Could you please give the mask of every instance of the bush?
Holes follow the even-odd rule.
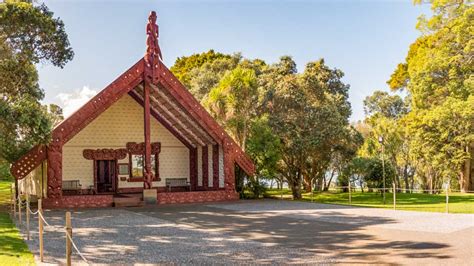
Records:
[[[265,193],[267,189],[265,184],[262,182],[251,179],[250,178],[246,185],[246,190],[250,192],[249,194],[245,194],[244,192],[243,198],[250,198],[257,199],[263,196]]]

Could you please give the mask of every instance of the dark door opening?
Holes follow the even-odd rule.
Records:
[[[96,177],[97,193],[111,193],[115,192],[116,188],[116,160],[96,160]]]

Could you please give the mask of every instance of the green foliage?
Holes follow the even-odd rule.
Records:
[[[281,146],[280,139],[274,135],[272,129],[269,124],[267,116],[263,116],[254,120],[252,124],[250,130],[249,138],[246,144],[246,151],[253,160],[256,166],[256,176],[268,179],[274,178],[277,174],[277,165],[281,158],[280,150]]]
[[[396,118],[401,116],[407,113],[407,108],[406,104],[400,96],[396,95],[390,95],[386,92],[380,91],[375,91],[372,95],[365,98],[364,103],[364,108],[366,115],[370,116],[372,115],[379,114],[385,117],[390,118]]]
[[[38,63],[41,61],[47,61],[56,66],[62,67],[73,58],[74,54],[70,46],[64,27],[64,23],[58,18],[53,18],[53,13],[43,4],[36,6],[28,2],[11,1],[7,1],[0,5],[0,38],[8,43],[8,46],[14,51],[17,56],[21,57],[25,60],[34,63]]]
[[[263,196],[267,190],[265,183],[262,182],[254,179],[249,179],[249,180],[246,185],[245,190],[246,190],[252,193],[249,195],[243,198],[250,198],[257,199]]]
[[[387,140],[386,149],[389,161],[397,168],[399,176],[403,176],[406,188],[413,186],[416,179],[423,188],[430,189],[440,188],[443,182],[457,178],[460,180],[451,182],[455,185],[459,183],[464,191],[473,189],[465,180],[472,171],[468,162],[473,159],[467,149],[474,144],[473,111],[474,104],[472,99],[474,90],[473,73],[474,8],[471,1],[455,0],[431,0],[432,17],[420,16],[417,27],[423,34],[410,45],[405,62],[399,64],[387,83],[394,90],[407,90],[411,110],[406,114],[400,111],[398,116],[392,115],[392,107],[397,106],[395,96],[384,95],[384,100],[394,99],[387,107],[382,100],[374,100],[382,95],[375,95],[365,101],[370,117],[365,121],[372,127],[372,133],[365,142],[361,154],[372,157],[379,149],[375,137],[382,134]],[[415,0],[416,5],[423,1]]]
[[[170,69],[173,73],[186,87],[190,87],[191,77],[191,73],[193,69],[198,68],[202,66],[207,63],[211,63],[216,60],[221,59],[231,59],[231,56],[220,53],[217,53],[213,50],[208,50],[210,51],[199,54],[194,54],[190,56],[185,56],[177,58],[174,65]]]
[[[58,106],[50,106],[51,113],[47,107],[40,104],[40,100],[45,96],[40,88],[38,82],[38,75],[34,64],[38,63],[49,62],[56,66],[63,67],[74,55],[68,41],[63,22],[59,19],[53,17],[53,13],[43,4],[37,5],[23,1],[7,1],[0,4],[0,116],[0,158],[10,162],[14,161],[35,144],[48,142],[52,126],[63,114]]]
[[[365,163],[366,168],[364,176],[364,179],[368,187],[373,188],[383,188],[383,179],[385,174],[385,183],[386,187],[391,187],[396,175],[396,171],[390,162],[385,160],[383,165],[381,160],[377,158],[371,158]]]
[[[220,81],[219,84],[210,91],[208,96],[203,103],[218,122],[219,121],[229,133],[235,139],[239,145],[245,149],[250,127],[250,123],[256,114],[256,107],[258,99],[257,88],[257,78],[254,70],[243,68],[239,66],[233,70],[226,73]]]
[[[343,137],[349,129],[348,120],[350,113],[350,106],[348,102],[348,86],[340,81],[343,75],[341,71],[327,67],[323,60],[308,63],[305,70],[302,74],[297,74],[295,64],[290,62],[287,57],[283,57],[279,63],[269,69],[273,75],[269,75],[265,83],[268,88],[268,104],[269,122],[275,134],[281,139],[282,147],[282,161],[279,167],[279,172],[286,178],[295,198],[301,198],[300,188],[304,179],[306,184],[312,183],[315,179],[322,180],[336,148],[343,141]]]

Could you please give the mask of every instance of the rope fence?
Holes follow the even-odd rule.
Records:
[[[20,193],[17,198],[12,194],[11,202],[12,208],[11,207],[12,212],[11,213],[19,228],[21,228],[23,224],[21,212],[24,207],[26,218],[26,229],[27,239],[30,240],[30,234],[29,219],[30,215],[38,215],[38,229],[40,256],[40,261],[43,262],[44,261],[43,250],[43,235],[44,229],[55,232],[65,233],[66,239],[66,265],[71,265],[71,259],[72,247],[79,256],[86,264],[91,264],[80,250],[75,242],[74,242],[72,234],[71,217],[70,212],[66,212],[66,226],[63,228],[58,228],[58,226],[52,225],[47,221],[43,214],[42,207],[42,200],[38,198],[38,209],[34,212],[30,207],[29,195],[25,195],[27,201],[23,202]]]
[[[401,204],[401,208],[406,209],[424,208],[420,204],[443,204],[442,206],[431,207],[434,208],[442,208],[445,213],[449,213],[449,202],[451,193],[474,193],[474,191],[462,191],[458,189],[451,189],[449,183],[445,184],[444,188],[428,189],[417,188],[415,189],[411,189],[396,187],[393,182],[392,185],[385,188],[375,187],[366,187],[354,186],[350,184],[346,186],[332,186],[327,190],[320,192],[326,192],[339,194],[340,193],[347,193],[347,201],[349,205],[352,205],[354,200],[354,193],[358,192],[357,197],[355,198],[359,205],[361,200],[360,195],[364,195],[364,193],[379,193],[383,195],[381,199],[384,205],[388,204],[393,205],[393,209],[397,210],[397,203]],[[416,194],[421,195],[434,194],[439,195],[428,203],[426,201],[423,203],[417,203],[418,199],[414,198],[407,199],[407,197],[401,195],[407,195],[410,194]],[[315,202],[315,194],[321,193],[311,190],[309,197],[305,199]],[[280,193],[277,192],[273,197],[284,199],[284,189],[280,187]],[[341,203],[341,197],[335,198],[333,203]],[[386,199],[385,194],[389,193],[390,197],[394,196],[392,200]],[[324,203],[331,203],[331,199],[325,199]],[[364,202],[369,205],[373,205],[373,198],[371,202]],[[446,197],[444,199],[440,198],[441,194]],[[409,204],[411,199],[413,202],[415,204]],[[420,198],[421,202],[427,199]],[[381,203],[382,202],[375,203],[376,205]]]

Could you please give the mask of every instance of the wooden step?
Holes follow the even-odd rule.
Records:
[[[139,207],[144,206],[144,201],[139,197],[114,197],[114,207]]]

